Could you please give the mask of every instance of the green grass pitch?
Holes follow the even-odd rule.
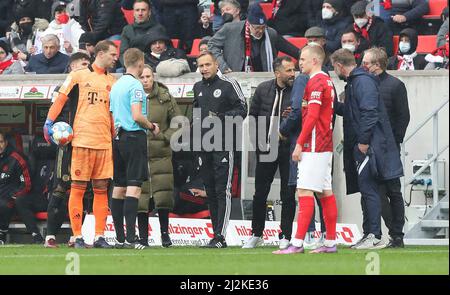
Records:
[[[46,249],[41,246],[33,245],[10,245],[0,247],[0,275],[9,274],[65,274],[73,256],[73,252],[79,254],[79,266],[80,274],[121,274],[196,275],[201,274],[216,275],[220,274],[233,275],[265,275],[272,274],[276,275],[301,274],[315,275],[322,274],[344,274],[365,275],[367,270],[371,271],[379,269],[379,274],[438,274],[449,275],[449,247],[409,246],[403,249],[385,249],[374,251],[361,251],[340,247],[338,254],[312,254],[276,255],[270,254],[276,248],[265,247],[245,250],[237,247],[231,247],[224,249],[202,249],[190,247],[175,247],[166,249],[158,247],[154,247],[143,250],[74,249],[63,247],[56,249]]]

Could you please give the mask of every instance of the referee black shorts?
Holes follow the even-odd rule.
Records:
[[[140,187],[144,181],[148,180],[149,171],[148,170],[147,143],[147,134],[143,131],[129,131],[121,130],[118,139],[114,139],[113,148],[114,174],[114,185],[118,187],[136,186]]]

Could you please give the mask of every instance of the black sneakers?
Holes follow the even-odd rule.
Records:
[[[83,238],[76,238],[74,244],[74,248],[79,249],[87,248]]]
[[[45,240],[44,239],[40,233],[32,233],[33,243],[36,244],[44,244]]]
[[[201,248],[226,248],[227,246],[225,239],[223,236],[215,236],[214,238],[210,240],[210,242],[206,245],[201,246]]]
[[[162,246],[163,247],[167,248],[171,246],[172,244],[169,234],[166,232],[165,232],[161,234],[161,238]]]
[[[104,237],[100,237],[93,243],[94,248],[98,248],[109,249],[115,247],[109,244],[108,244]]]
[[[5,231],[0,231],[0,245],[2,245],[6,244],[7,233],[6,231],[4,232]]]
[[[391,239],[390,238],[389,244],[388,242],[387,248],[404,248],[404,244],[403,239],[402,237],[395,237]]]

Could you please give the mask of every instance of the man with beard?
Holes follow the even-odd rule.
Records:
[[[291,92],[295,77],[295,65],[293,61],[290,57],[285,56],[276,58],[273,64],[275,79],[261,83],[256,89],[250,109],[249,116],[253,116],[257,123],[256,128],[250,127],[250,134],[256,134],[256,146],[257,162],[255,172],[255,193],[253,201],[252,236],[242,248],[255,248],[263,243],[262,233],[263,234],[266,211],[266,202],[277,169],[279,169],[281,181],[280,196],[282,203],[281,221],[280,248],[284,249],[288,247],[292,231],[292,224],[295,213],[295,187],[288,186],[290,167],[290,141],[283,137],[278,140],[271,142],[273,132],[278,133],[280,120],[283,113],[290,105]],[[278,148],[277,157],[271,161],[269,160],[264,161],[263,156],[268,150]],[[259,126],[258,116],[266,117],[265,125]],[[257,136],[265,134],[265,140],[260,138]],[[264,132],[258,129],[264,127]]]

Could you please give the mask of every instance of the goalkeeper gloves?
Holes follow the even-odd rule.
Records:
[[[45,122],[43,129],[44,133],[44,137],[47,143],[54,143],[53,138],[52,140],[53,133],[52,126],[53,128],[54,121],[47,119]]]

